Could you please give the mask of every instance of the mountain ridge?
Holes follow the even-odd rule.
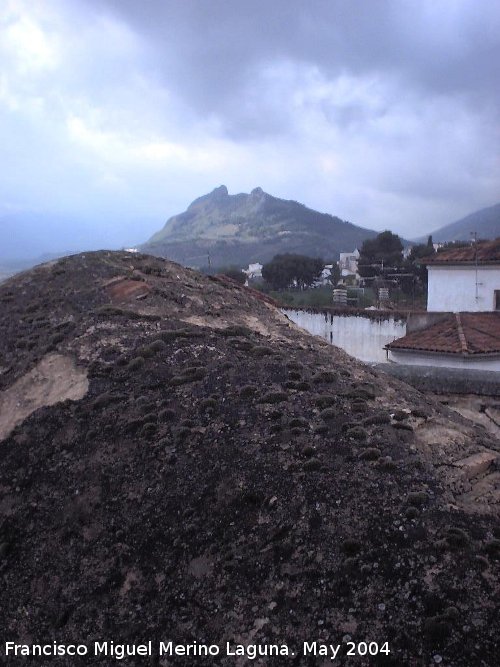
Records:
[[[456,221],[443,226],[431,232],[432,237],[434,242],[469,241],[473,232],[477,232],[478,239],[491,240],[500,236],[500,203],[476,211]],[[425,242],[428,237],[427,235],[414,240],[417,242]]]
[[[375,237],[377,232],[353,224],[330,214],[318,212],[297,201],[277,198],[256,187],[249,193],[230,195],[226,186],[221,185],[209,193],[195,199],[184,212],[170,218],[161,229],[139,248],[143,251],[196,267],[203,266],[204,257],[210,255],[212,265],[234,264],[243,265],[257,261],[264,262],[281,252],[295,252],[337,260],[339,252],[352,250],[366,239]]]

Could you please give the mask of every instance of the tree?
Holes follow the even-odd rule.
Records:
[[[360,256],[358,264],[358,268],[359,274],[363,277],[368,277],[380,275],[384,275],[388,270],[392,271],[402,266],[403,262],[402,252],[403,246],[400,237],[387,230],[386,230],[373,239],[368,239],[364,241],[360,251]]]
[[[323,260],[319,258],[312,258],[304,255],[294,254],[281,254],[274,256],[272,260],[263,266],[262,271],[262,275],[265,281],[274,289],[278,290],[293,286],[301,288],[312,285],[319,277],[324,266]]]

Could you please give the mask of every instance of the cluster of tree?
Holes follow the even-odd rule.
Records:
[[[281,254],[274,256],[272,260],[263,266],[262,271],[262,275],[267,284],[272,288],[278,290],[290,287],[297,287],[302,289],[312,285],[319,277],[324,267],[324,261],[320,258],[313,258],[298,254]]]
[[[435,254],[431,235],[425,244],[418,244],[413,246],[407,258],[403,258],[403,244],[399,236],[389,231],[384,231],[375,238],[366,240],[361,247],[358,265],[359,274],[363,277],[386,279],[397,283],[406,293],[423,288],[427,285],[427,274],[425,263],[421,262],[422,258]]]
[[[358,263],[358,270],[361,277],[371,277],[385,275],[388,270],[394,271],[401,267],[403,262],[403,245],[399,236],[389,231],[384,231],[374,238],[365,240],[360,250],[360,257]]]

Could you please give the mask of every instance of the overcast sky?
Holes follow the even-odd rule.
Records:
[[[377,230],[390,229],[407,237],[415,237],[500,200],[500,3],[488,0],[70,0],[0,0],[0,254],[29,254],[38,251],[129,245],[145,240],[171,216],[184,210],[193,199],[224,183],[231,193],[248,192],[257,186],[276,196],[298,200],[311,207]]]

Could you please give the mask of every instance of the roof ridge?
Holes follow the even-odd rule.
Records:
[[[467,345],[467,341],[463,329],[460,313],[456,312],[455,316],[457,324],[457,330],[461,348],[462,353],[469,354],[470,352]]]

